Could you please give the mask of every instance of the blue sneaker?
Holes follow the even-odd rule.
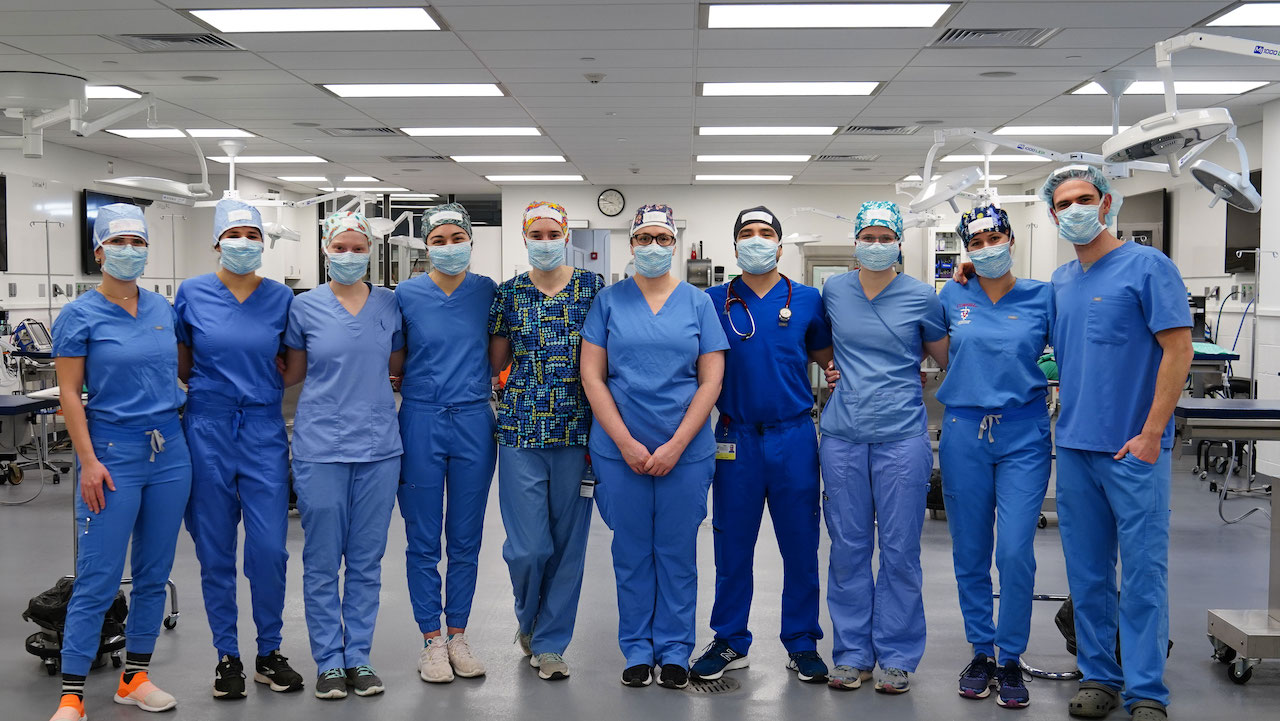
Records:
[[[985,699],[990,693],[991,686],[995,685],[998,672],[995,662],[984,653],[978,653],[971,662],[962,672],[959,681],[959,695],[973,699]]]
[[[1005,708],[1017,709],[1027,707],[1030,702],[1029,693],[1026,687],[1020,666],[1017,661],[1008,661],[1001,667],[996,676],[996,680],[998,684],[997,704]]]
[[[828,668],[816,651],[802,651],[790,653],[787,668],[797,672],[797,677],[800,681],[810,683],[827,683]]]
[[[748,667],[749,663],[748,657],[735,651],[724,640],[716,639],[709,645],[691,667],[690,674],[694,680],[715,680],[720,678],[725,671],[740,669]]]

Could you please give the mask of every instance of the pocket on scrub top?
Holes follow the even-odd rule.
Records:
[[[388,429],[393,433],[398,433],[399,429],[395,406],[392,402],[391,404],[382,404],[370,406],[369,417],[370,429],[376,432],[382,432]]]
[[[1096,343],[1108,345],[1117,345],[1126,343],[1131,337],[1133,330],[1130,319],[1135,310],[1131,301],[1121,298],[1094,297],[1090,301],[1087,317],[1087,335],[1089,340]]]

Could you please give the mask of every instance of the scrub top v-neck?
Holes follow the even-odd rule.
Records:
[[[327,283],[295,297],[290,310],[284,345],[307,352],[307,369],[296,415],[292,446],[294,459],[310,462],[366,462],[387,459],[402,453],[394,395],[388,377],[389,353],[404,347],[401,318],[393,292],[373,285],[362,309],[354,316],[342,305]]]
[[[283,382],[274,360],[284,349],[283,341],[293,294],[288,287],[276,281],[264,278],[242,303],[213,272],[186,280],[179,287],[175,301],[178,340],[191,348],[193,364],[188,384],[191,397],[234,406],[271,406],[280,404],[283,396]]]
[[[401,391],[404,400],[441,405],[462,405],[487,402],[492,392],[488,345],[489,312],[497,289],[496,283],[489,277],[468,272],[457,288],[448,296],[427,274],[399,283],[394,294],[404,318],[407,354]]]

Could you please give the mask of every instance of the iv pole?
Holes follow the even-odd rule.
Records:
[[[46,274],[47,308],[49,327],[51,328],[54,322],[53,313],[53,297],[55,293],[52,282],[51,263],[51,243],[49,225],[56,225],[59,227],[64,227],[64,223],[60,221],[48,220],[30,221],[28,226],[44,225],[45,234],[46,256]]]

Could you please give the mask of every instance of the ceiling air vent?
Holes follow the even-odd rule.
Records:
[[[964,29],[955,28],[947,30],[929,45],[930,47],[949,48],[1031,48],[1038,47],[1058,32],[1061,28],[979,29]]]
[[[817,162],[875,162],[881,155],[856,154],[842,155],[832,154],[827,155],[819,155],[816,159]]]
[[[244,49],[214,34],[208,33],[187,33],[183,34],[128,34],[103,37],[123,45],[138,52],[149,53],[153,52],[228,51],[240,51]]]
[[[917,132],[921,127],[917,125],[897,126],[884,126],[854,125],[847,128],[843,134],[862,135],[911,135]]]
[[[431,162],[439,162],[447,160],[445,156],[439,155],[399,155],[397,156],[382,156],[384,160],[393,163],[406,163],[404,164]]]
[[[319,131],[331,136],[347,138],[352,137],[372,137],[393,136],[404,135],[396,129],[387,127],[367,127],[365,128],[319,128]]]

